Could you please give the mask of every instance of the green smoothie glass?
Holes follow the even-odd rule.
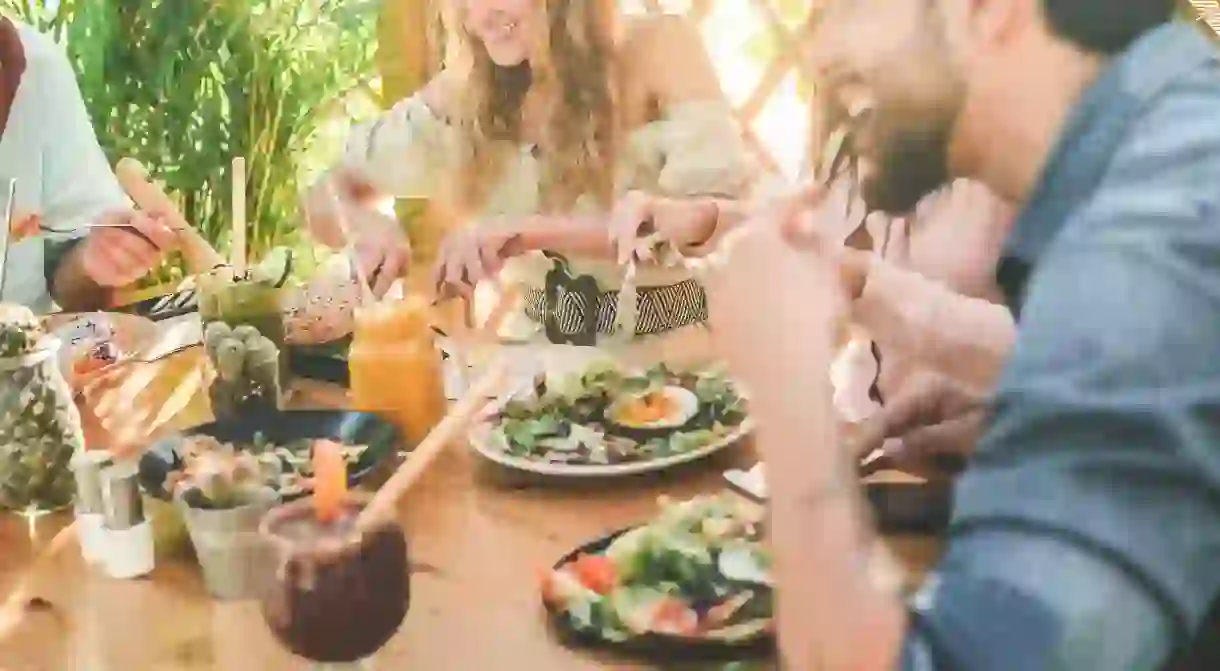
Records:
[[[280,407],[288,372],[288,361],[282,312],[284,290],[274,281],[255,277],[234,277],[230,269],[222,268],[199,278],[200,317],[203,323],[205,348],[217,374],[209,393],[214,413],[218,419],[261,409],[274,409]]]

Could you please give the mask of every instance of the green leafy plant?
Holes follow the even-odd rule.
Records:
[[[330,158],[347,119],[375,110],[375,62],[378,1],[367,0],[0,0],[0,10],[49,34],[64,43],[78,73],[80,86],[100,141],[113,163],[124,156],[139,159],[163,182],[185,215],[222,254],[227,249],[231,226],[231,163],[234,156],[247,158],[248,250],[254,259],[273,245],[304,245],[298,211],[298,193],[323,156]],[[156,283],[181,277],[180,259],[174,259],[147,280]]]

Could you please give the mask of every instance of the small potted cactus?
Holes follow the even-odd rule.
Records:
[[[257,328],[249,325],[229,326],[222,322],[210,322],[205,332],[205,347],[218,375],[208,390],[213,412],[218,420],[261,409],[275,410],[279,404],[282,392],[280,375],[279,350],[273,341],[260,333]]]
[[[222,599],[257,598],[270,564],[264,546],[257,534],[260,519],[278,502],[278,496],[268,484],[264,472],[256,456],[210,439],[192,437],[193,444],[182,449],[185,465],[184,470],[172,476],[170,482],[176,503],[180,508],[203,573],[205,585],[214,597]]]

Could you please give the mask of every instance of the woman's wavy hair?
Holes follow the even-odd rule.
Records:
[[[542,171],[541,196],[544,211],[559,211],[570,208],[582,194],[590,194],[607,207],[613,200],[615,163],[619,122],[615,112],[618,83],[615,50],[618,11],[614,0],[535,0],[538,11],[545,17],[527,62],[512,68],[496,66],[481,43],[466,30],[464,16],[453,16],[456,55],[471,74],[456,107],[456,119],[469,139],[471,152],[464,159],[458,173],[458,204],[471,211],[480,208],[505,170],[505,161],[522,144],[522,111],[527,91],[533,90],[545,100],[542,138],[537,142]]]

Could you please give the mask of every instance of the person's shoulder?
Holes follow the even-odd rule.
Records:
[[[681,54],[691,44],[701,44],[701,38],[697,26],[684,15],[669,13],[650,13],[625,17],[623,25],[621,50],[627,57],[642,61],[651,61],[653,56],[660,52]]]
[[[21,41],[26,63],[26,71],[25,78],[32,79],[38,82],[37,89],[45,91],[51,89],[62,91],[65,87],[65,82],[71,82],[71,86],[76,86],[76,74],[65,48],[52,37],[25,23],[13,21]]]
[[[648,99],[658,101],[662,106],[697,100],[721,100],[723,96],[719,81],[697,26],[685,16],[673,14],[657,14],[630,18],[625,27],[619,49],[624,81],[644,89]]]
[[[11,20],[21,41],[28,66],[35,66],[46,65],[57,66],[66,62],[66,54],[64,48],[50,36],[23,22]]]

